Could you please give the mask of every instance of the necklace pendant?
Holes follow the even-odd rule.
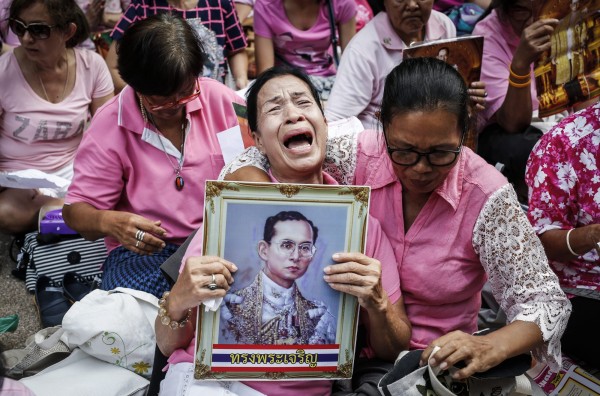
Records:
[[[175,179],[175,186],[178,191],[181,191],[184,187],[184,180],[182,176],[178,175]]]

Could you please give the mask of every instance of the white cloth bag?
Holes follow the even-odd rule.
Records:
[[[94,290],[72,306],[63,318],[62,326],[64,330],[62,340],[72,348],[78,347],[83,351],[96,358],[124,368],[149,378],[151,374],[156,342],[154,328],[158,305],[158,299],[149,293],[125,288],[117,288],[111,291]]]

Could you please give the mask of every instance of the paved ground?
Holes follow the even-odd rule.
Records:
[[[4,350],[24,347],[25,340],[30,335],[38,331],[41,327],[34,302],[33,295],[27,292],[24,282],[12,276],[11,271],[15,267],[15,263],[9,258],[8,251],[11,239],[10,237],[0,234],[0,317],[8,316],[16,313],[19,315],[19,325],[17,329],[14,333],[8,333],[0,334],[0,347]]]

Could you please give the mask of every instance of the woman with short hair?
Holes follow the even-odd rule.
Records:
[[[206,56],[197,34],[183,19],[167,14],[159,14],[138,22],[126,31],[120,43],[119,72],[129,85],[96,115],[77,155],[74,180],[67,196],[63,214],[68,224],[88,239],[104,238],[110,255],[104,265],[102,286],[106,291],[120,286],[146,291],[159,297],[169,287],[158,267],[191,232],[202,225],[205,180],[216,178],[224,163],[217,133],[240,127],[232,104],[245,102],[232,91],[213,79],[197,77],[203,69]]]

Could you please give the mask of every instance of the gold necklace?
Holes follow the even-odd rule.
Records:
[[[181,175],[182,167],[184,160],[185,129],[187,124],[187,119],[184,120],[181,126],[181,135],[182,141],[180,147],[180,152],[181,154],[176,167],[172,162],[164,144],[160,136],[159,139],[162,149],[170,164],[173,168],[176,176],[174,181],[176,189],[180,192],[184,186],[184,180]],[[147,113],[143,105],[141,96],[138,96],[140,104],[141,113],[145,124],[149,121],[154,126],[161,136],[164,136],[160,131],[151,113]]]
[[[69,66],[68,53],[66,49],[65,52],[66,56],[67,70],[66,77],[61,98],[60,101],[59,101],[55,103],[59,103],[63,101],[65,97],[66,89],[68,84],[69,78]],[[51,102],[49,98],[38,67],[37,64],[34,63],[35,68],[38,76],[39,81],[46,99],[49,102],[53,103],[55,102]]]

